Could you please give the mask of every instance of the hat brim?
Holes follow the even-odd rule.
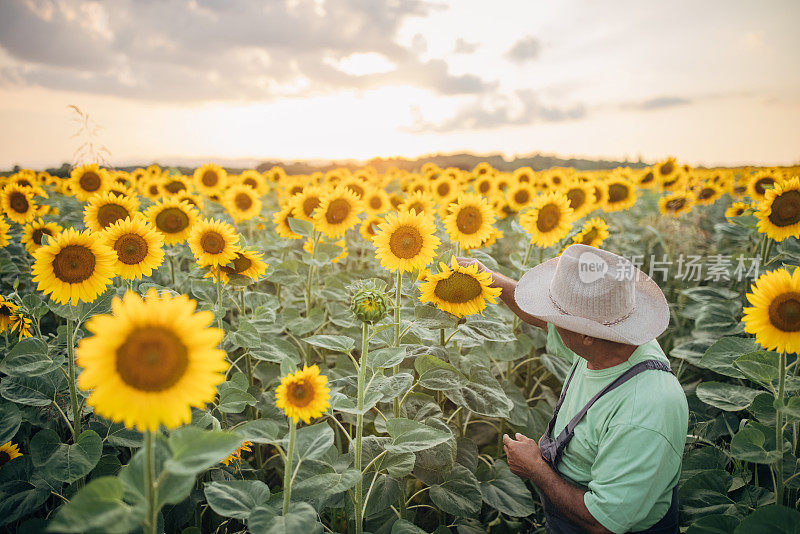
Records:
[[[571,331],[599,338],[637,346],[653,340],[667,328],[670,317],[669,306],[659,286],[649,277],[639,269],[635,269],[635,299],[634,309],[629,317],[612,325],[607,325],[579,316],[566,314],[558,309],[549,297],[549,290],[559,258],[557,257],[546,261],[526,272],[518,282],[514,296],[516,302],[521,310],[544,321]]]

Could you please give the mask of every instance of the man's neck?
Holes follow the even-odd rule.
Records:
[[[624,346],[617,350],[607,351],[602,351],[597,354],[579,355],[587,360],[587,368],[591,370],[600,370],[609,368],[618,365],[627,361],[636,349],[636,346]]]

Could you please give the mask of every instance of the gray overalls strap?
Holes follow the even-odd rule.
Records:
[[[590,399],[587,403],[569,422],[554,441],[551,437],[557,416],[565,398],[567,389],[577,367],[574,366],[563,388],[546,431],[539,441],[542,457],[558,472],[557,466],[567,445],[574,435],[574,429],[593,404],[606,393],[618,387],[636,375],[646,370],[658,370],[668,372],[672,372],[668,364],[655,360],[646,360],[632,366]],[[576,534],[584,531],[559,513],[542,492],[540,492],[544,507],[547,523],[547,534]],[[678,503],[677,485],[673,488],[672,501],[670,507],[664,517],[652,527],[640,532],[651,534],[657,534],[678,533]]]

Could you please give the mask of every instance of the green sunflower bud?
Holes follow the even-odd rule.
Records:
[[[351,304],[351,310],[357,318],[363,322],[374,323],[382,319],[388,312],[390,305],[389,297],[385,290],[385,283],[379,280],[365,280],[356,283],[350,286],[352,291]]]

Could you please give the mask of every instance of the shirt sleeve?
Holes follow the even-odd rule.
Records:
[[[588,484],[589,491],[584,494],[584,502],[591,515],[607,529],[616,533],[631,531],[633,526],[647,518],[656,503],[671,487],[680,467],[681,457],[663,435],[653,430],[634,425],[616,425],[609,428],[598,444],[598,452],[591,469],[592,480]]]
[[[576,354],[565,345],[554,325],[548,322],[547,327],[546,349],[548,353],[553,354],[564,359],[571,364],[575,363]]]

